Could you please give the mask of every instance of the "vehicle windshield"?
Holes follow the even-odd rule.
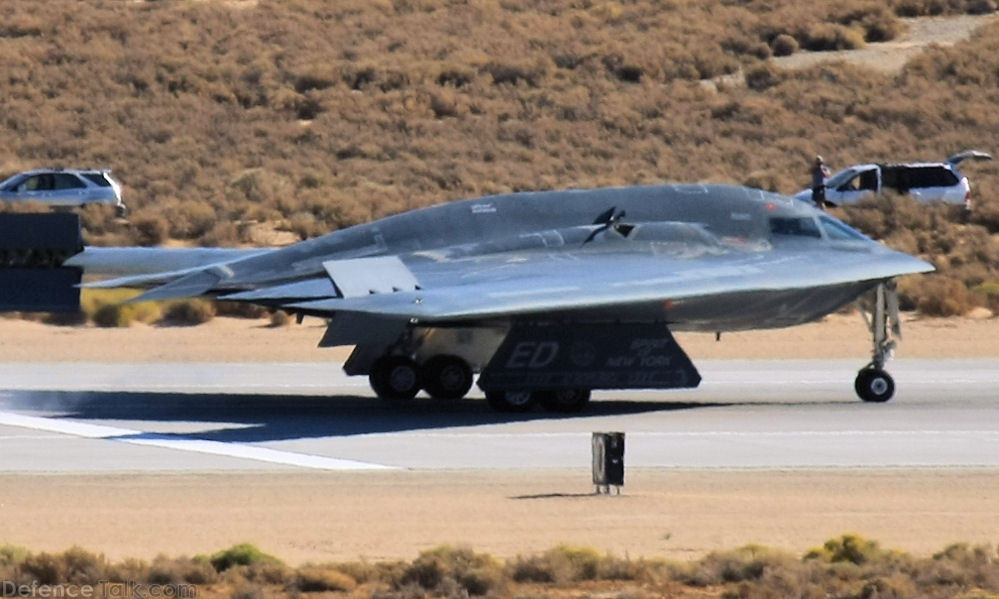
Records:
[[[862,241],[870,239],[863,234],[842,222],[824,215],[819,217],[824,231],[830,240],[843,241]]]
[[[826,182],[826,186],[829,188],[836,188],[846,182],[858,173],[858,169],[851,167],[838,172],[829,178]]]
[[[23,181],[27,176],[23,174],[18,174],[0,183],[0,191],[15,191],[18,184]]]

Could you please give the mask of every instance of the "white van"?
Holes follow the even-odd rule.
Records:
[[[958,170],[957,165],[964,160],[990,160],[992,156],[982,151],[970,150],[953,155],[945,162],[882,164],[865,164],[855,165],[838,172],[826,180],[826,202],[835,205],[856,203],[862,199],[889,190],[902,194],[907,194],[921,202],[943,202],[951,204],[962,204],[971,209],[971,194],[969,180]],[[806,201],[811,201],[812,189],[804,189],[793,196]]]

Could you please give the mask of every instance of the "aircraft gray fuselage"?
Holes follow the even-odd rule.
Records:
[[[723,185],[671,184],[653,186],[518,193],[458,201],[395,215],[276,250],[167,250],[127,248],[88,248],[68,263],[91,272],[120,275],[92,286],[146,288],[140,299],[210,296],[331,318],[321,346],[355,345],[345,369],[349,374],[368,374],[379,397],[409,398],[422,388],[436,398],[455,398],[468,391],[474,370],[490,404],[500,410],[524,410],[536,402],[556,411],[581,410],[593,388],[668,388],[696,386],[701,378],[670,334],[669,330],[726,331],[790,326],[818,319],[876,288],[872,330],[875,345],[870,365],[859,373],[855,388],[865,401],[886,401],[895,385],[881,368],[895,346],[890,334],[899,328],[893,278],[933,270],[926,262],[883,246],[805,202],[750,188]]]

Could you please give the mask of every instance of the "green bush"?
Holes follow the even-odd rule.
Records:
[[[990,281],[979,284],[972,290],[977,294],[984,296],[984,303],[994,314],[999,315],[999,282],[993,281]]]
[[[263,561],[274,562],[280,562],[276,558],[263,552],[254,545],[247,543],[241,543],[220,551],[214,554],[209,558],[209,562],[216,572],[222,572],[237,566],[249,566]]]
[[[124,303],[140,294],[139,290],[125,289],[98,289],[86,288],[81,291],[81,309],[88,319],[100,327],[128,327],[134,322],[140,322],[148,324],[158,321],[162,315],[160,305],[155,302]]]
[[[804,559],[809,560],[818,560],[832,563],[847,562],[857,565],[863,565],[869,563],[875,563],[881,560],[890,553],[881,549],[876,541],[865,539],[857,534],[845,534],[840,537],[831,539],[825,542],[822,547],[811,550],[805,554]]]
[[[0,545],[0,565],[17,565],[25,561],[30,556],[30,552],[25,548],[18,546],[8,544]]]

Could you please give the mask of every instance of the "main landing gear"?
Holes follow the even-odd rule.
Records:
[[[421,389],[433,398],[439,400],[456,400],[465,396],[473,384],[473,372],[468,362],[458,356],[442,354],[431,357],[421,364],[406,356],[398,355],[387,355],[376,360],[369,370],[369,382],[378,397],[386,400],[402,401],[414,398]],[[583,410],[590,400],[590,391],[586,389],[563,389],[539,391],[510,390],[485,392],[486,401],[494,410],[502,412],[526,412],[539,405],[549,412],[574,413]]]
[[[390,400],[410,400],[422,389],[435,399],[446,400],[455,400],[465,396],[471,387],[473,379],[472,370],[466,361],[457,356],[437,355],[420,365],[406,356],[384,356],[375,361],[370,370],[369,381],[372,388],[380,398]]]
[[[893,337],[901,338],[898,299],[894,280],[876,286],[874,307],[870,310],[871,318],[867,320],[866,311],[861,308],[873,336],[872,361],[858,372],[855,382],[855,391],[864,402],[882,403],[891,399],[895,390],[894,380],[884,369],[885,362],[890,359],[897,344]]]

